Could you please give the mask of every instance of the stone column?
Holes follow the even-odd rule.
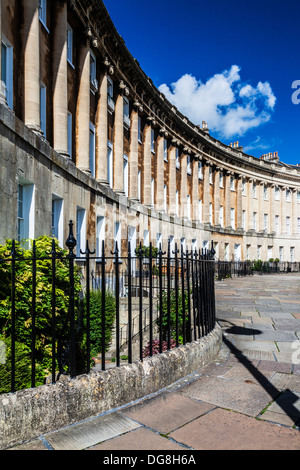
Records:
[[[97,181],[101,183],[108,184],[107,162],[108,146],[108,114],[107,103],[108,99],[107,92],[107,74],[104,72],[102,79],[100,82],[100,90],[97,109],[96,118],[96,177]]]
[[[180,172],[181,170],[180,181],[180,198],[181,212],[180,214],[182,218],[187,218],[187,154],[183,153],[181,157],[181,165]]]
[[[157,190],[156,200],[157,202],[157,208],[160,212],[164,210],[164,140],[165,140],[164,136],[164,132],[165,131],[161,130],[157,143],[157,170],[156,174]]]
[[[174,141],[172,146],[170,149],[169,154],[169,173],[168,182],[169,204],[169,215],[173,215],[172,216],[176,215],[176,149]]]
[[[258,215],[259,219],[258,223],[259,223],[258,231],[263,232],[264,232],[265,228],[264,223],[265,203],[264,198],[264,183],[260,181],[258,189],[259,191],[258,197],[259,199],[258,203],[259,207],[259,213]]]
[[[286,188],[284,187],[280,187],[280,191],[281,215],[280,219],[281,229],[281,234],[286,233],[286,193],[285,195]]]
[[[68,94],[67,71],[67,2],[56,0],[54,3],[54,15],[55,17],[53,35],[54,40],[53,47],[53,104],[53,147],[59,154],[68,155]]]
[[[124,94],[120,93],[117,98],[115,106],[114,134],[113,142],[114,150],[114,186],[113,190],[119,193],[124,193],[124,172],[123,168],[124,152],[124,102],[123,95]]]
[[[144,136],[143,143],[144,141],[143,152],[143,204],[146,206],[151,207],[151,124],[146,124],[144,130]]]
[[[82,171],[90,172],[89,163],[89,145],[90,123],[90,44],[88,39],[85,39],[81,46],[79,54],[79,64],[80,82],[77,103],[76,126],[76,164]]]
[[[297,218],[297,190],[294,188],[292,188],[292,212],[291,217],[292,221],[291,226],[291,232],[292,234],[296,234],[298,233]]]
[[[23,9],[24,25],[23,29],[24,47],[23,55],[24,57],[24,121],[26,125],[34,131],[40,134],[42,133],[40,126],[40,35],[39,12],[39,0],[23,0]]]
[[[131,115],[130,141],[129,160],[129,178],[130,182],[129,191],[129,197],[133,200],[138,201],[138,145],[139,147],[138,140],[138,121],[139,117],[137,109],[133,109]]]

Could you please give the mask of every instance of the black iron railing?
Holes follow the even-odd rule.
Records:
[[[298,262],[263,261],[219,261],[221,260],[215,262],[215,275],[217,280],[221,280],[227,278],[235,277],[246,276],[257,274],[274,274],[300,272],[300,263]]]
[[[38,251],[36,241],[25,255],[18,243],[12,241],[10,251],[0,255],[0,281],[1,285],[0,308],[0,344],[7,346],[7,362],[0,364],[0,373],[10,382],[6,389],[0,386],[0,391],[11,391],[36,386],[47,381],[55,383],[61,374],[68,374],[72,378],[83,373],[88,373],[95,365],[105,371],[107,360],[113,350],[116,367],[121,365],[121,356],[125,356],[128,363],[159,353],[203,337],[212,331],[215,325],[215,303],[214,284],[215,272],[214,251],[184,251],[182,246],[172,251],[169,242],[167,251],[163,252],[161,246],[157,250],[150,246],[146,257],[141,245],[135,250],[136,256],[132,256],[130,242],[125,256],[121,256],[117,242],[113,251],[107,257],[103,241],[102,248],[103,256],[97,257],[86,243],[86,249],[77,256],[75,250],[77,243],[73,234],[73,225],[70,221],[68,238],[66,242],[68,250],[62,251],[53,239],[49,250]],[[24,293],[29,291],[26,298]]]

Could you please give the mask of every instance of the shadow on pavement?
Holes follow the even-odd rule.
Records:
[[[228,347],[231,353],[237,358],[240,363],[244,365],[261,386],[262,386],[274,401],[283,393],[285,394],[285,400],[277,400],[276,403],[284,412],[288,416],[295,422],[295,417],[299,415],[299,411],[293,404],[300,398],[290,390],[288,389],[283,392],[275,387],[253,364],[239,349],[235,347],[233,343],[227,338],[223,334],[223,340],[224,344]],[[249,335],[250,329],[238,327],[238,335],[244,334],[240,331],[245,330],[245,335]],[[232,332],[236,329],[233,327],[226,331],[227,333]],[[251,329],[251,333],[253,335],[255,330]],[[296,420],[295,424],[298,422]],[[259,334],[257,332],[255,334]]]

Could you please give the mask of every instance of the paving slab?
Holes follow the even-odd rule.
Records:
[[[152,398],[144,400],[137,404],[123,410],[122,414],[134,420],[139,423],[165,434],[186,423],[210,411],[214,407],[211,404],[198,402],[192,399],[179,394],[166,392]]]
[[[177,391],[186,396],[199,400],[224,408],[229,409],[252,416],[257,416],[272,400],[271,391],[267,391],[263,386],[256,384],[253,379],[247,382],[243,381],[233,380],[217,377],[200,377],[197,381]]]
[[[283,390],[288,389],[295,392],[299,392],[300,394],[300,375],[294,375],[282,373],[275,373],[271,380],[271,383],[279,390]]]
[[[187,448],[173,441],[146,428],[141,428],[141,429],[129,432],[111,440],[102,443],[91,447],[87,450],[101,451],[108,450],[116,451],[125,450],[142,450],[146,451],[153,450],[166,450],[164,451],[173,450],[182,451]]]
[[[300,440],[298,431],[281,427],[279,432],[278,426],[269,423],[264,421],[260,421],[238,413],[218,408],[186,425],[170,434],[173,439],[198,450],[300,450]]]
[[[46,435],[44,437],[47,442],[56,450],[81,450],[96,444],[140,427],[140,424],[123,415],[116,413],[106,415],[92,419]]]
[[[286,390],[268,407],[267,411],[270,412],[288,415],[288,416],[300,419],[300,392],[296,392],[288,390]],[[300,440],[300,434],[299,437]]]

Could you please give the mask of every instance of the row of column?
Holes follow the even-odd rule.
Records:
[[[52,7],[54,18],[52,67],[53,81],[53,149],[62,154],[68,154],[68,103],[67,26],[67,1],[53,0]],[[24,123],[36,132],[40,133],[40,47],[39,0],[22,0],[24,15],[23,37],[24,51]],[[89,171],[90,82],[90,40],[83,37],[79,53],[79,70],[80,76],[76,117],[76,165],[84,171]],[[108,87],[107,75],[105,72],[100,82],[100,90],[96,118],[96,179],[101,182],[107,182],[108,177],[107,166],[108,113],[107,95]],[[129,93],[122,81],[119,87],[114,111],[113,164],[113,189],[117,192],[123,193],[124,123],[124,94]],[[138,168],[139,152],[138,125],[140,105],[136,103],[131,114],[129,165],[129,197],[134,200],[138,200]],[[144,129],[143,144],[143,167],[142,200],[145,206],[152,206],[151,183],[152,176],[151,165],[152,157],[151,144],[151,133],[152,123],[150,117]],[[214,225],[219,225],[220,201],[220,191],[219,184],[215,182],[212,201],[210,195],[209,164],[204,166],[203,197],[203,223],[210,222],[210,203],[213,202],[214,216]],[[162,128],[157,140],[156,205],[157,210],[164,210],[164,144],[165,132]],[[176,195],[176,147],[178,142],[172,141],[168,153],[168,211],[170,215],[177,215]],[[192,173],[191,216],[193,220],[199,220],[199,194],[198,159],[191,159]],[[180,199],[181,203],[179,216],[186,217],[188,189],[187,182],[187,152],[181,156]],[[231,198],[230,181],[231,173],[227,172],[225,179],[225,227],[231,227]],[[236,215],[236,229],[242,228],[242,180],[240,176],[237,180]],[[264,205],[263,185],[261,185],[259,197],[259,231],[264,229]],[[269,210],[270,232],[275,230],[274,188],[271,189]],[[248,212],[248,228],[252,230],[253,199],[250,188],[251,181],[249,181],[247,212]],[[293,209],[292,224],[293,233],[297,231],[296,194],[294,190],[292,205]],[[285,218],[284,199],[282,196],[281,225]]]

